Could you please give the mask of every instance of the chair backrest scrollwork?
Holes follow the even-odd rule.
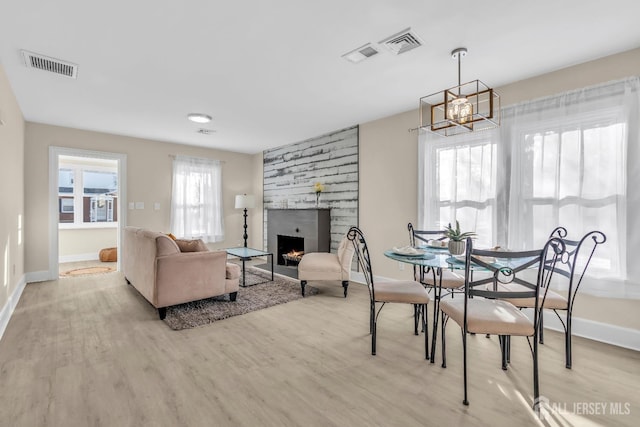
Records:
[[[592,231],[587,233],[579,240],[574,240],[566,238],[568,234],[564,227],[558,227],[552,231],[551,237],[558,237],[565,245],[565,250],[559,262],[553,266],[555,273],[568,279],[568,309],[571,310],[577,293],[584,278],[589,265],[598,246],[606,243],[606,235],[599,231]],[[551,268],[550,265],[545,268]]]
[[[347,237],[353,245],[354,250],[359,268],[363,273],[368,287],[370,296],[372,303],[375,301],[375,297],[374,280],[372,271],[371,260],[368,247],[363,233],[358,227],[352,226],[347,233]]]
[[[468,297],[481,297],[493,299],[535,298],[534,325],[537,325],[551,279],[555,270],[552,268],[561,258],[566,249],[564,241],[558,237],[552,237],[547,241],[542,249],[523,251],[505,251],[474,249],[472,239],[467,237],[465,260],[465,316],[464,323],[466,332],[466,312]],[[483,267],[489,274],[474,280],[471,271],[472,264]],[[502,286],[511,284],[518,285],[518,287]]]

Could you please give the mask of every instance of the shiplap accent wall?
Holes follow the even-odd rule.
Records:
[[[326,187],[320,196],[319,207],[331,209],[331,252],[335,253],[341,239],[352,225],[358,225],[358,125],[315,138],[263,152],[264,172],[263,188],[264,218],[264,247],[266,247],[268,224],[268,209],[294,209],[314,208],[316,204],[316,197],[313,186],[318,181]]]

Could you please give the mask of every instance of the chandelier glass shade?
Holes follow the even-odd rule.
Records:
[[[420,98],[420,128],[442,136],[450,136],[468,132],[484,130],[500,126],[500,97],[495,91],[479,80],[475,80],[462,84],[460,82],[460,58],[466,55],[466,49],[458,48],[452,52],[452,57],[458,60],[458,85],[424,97]]]

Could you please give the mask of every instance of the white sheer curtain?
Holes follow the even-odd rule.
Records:
[[[601,230],[607,237],[607,243],[597,252],[589,270],[592,275],[625,278],[627,246],[627,212],[634,212],[633,205],[628,205],[628,183],[629,169],[638,168],[638,162],[627,162],[628,145],[631,141],[632,128],[629,119],[633,110],[637,111],[638,78],[584,89],[503,109],[502,140],[510,141],[511,169],[510,176],[508,246],[514,250],[541,246],[554,226],[563,225],[568,229],[570,236],[579,237],[593,230]]]
[[[479,234],[478,244],[485,246],[497,244],[512,249],[525,249],[541,246],[553,229],[559,225],[566,227],[570,238],[580,238],[589,231],[600,230],[606,234],[607,242],[598,251],[589,272],[593,275],[637,282],[640,269],[632,254],[640,252],[640,144],[639,132],[640,78],[634,77],[503,108],[501,128],[490,133],[480,132],[445,138],[425,134],[420,136],[419,227],[428,228],[459,219],[463,228],[474,230]]]
[[[497,228],[495,223],[502,208],[498,208],[497,191],[497,146],[495,142],[497,130],[444,138],[429,134],[424,135],[424,142],[420,144],[420,156],[425,160],[420,163],[420,178],[424,196],[420,199],[419,228],[424,229],[435,230],[444,228],[449,223],[454,224],[458,220],[463,231],[475,231],[478,235],[477,242],[487,247],[497,240]]]
[[[214,160],[182,156],[176,156],[173,162],[173,180],[171,210],[171,232],[179,237],[191,239],[199,238],[206,242],[218,242],[224,240],[223,208],[222,201],[221,167],[220,162]]]

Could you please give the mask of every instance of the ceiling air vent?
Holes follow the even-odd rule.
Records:
[[[379,42],[379,44],[383,45],[392,52],[396,54],[400,54],[411,50],[421,46],[422,43],[416,34],[411,32],[411,28],[408,28],[387,38]]]
[[[200,128],[196,130],[196,132],[205,135],[210,135],[216,132],[217,131],[210,129]]]
[[[354,63],[358,63],[379,53],[374,47],[372,47],[370,43],[367,44],[345,54],[341,56],[347,60]]]
[[[71,78],[77,78],[78,65],[65,61],[60,60],[43,55],[23,50],[22,53],[25,61],[25,65],[28,67],[50,72]]]

